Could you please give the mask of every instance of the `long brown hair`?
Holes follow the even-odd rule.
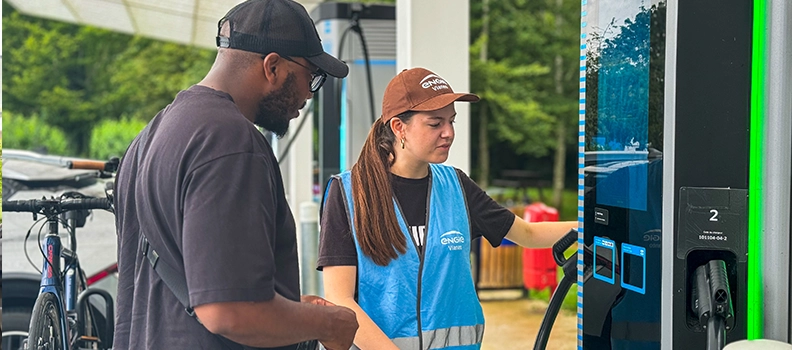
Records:
[[[359,244],[363,253],[374,261],[377,265],[385,266],[393,259],[406,252],[406,238],[399,225],[395,213],[393,201],[393,193],[390,175],[390,169],[396,158],[393,149],[395,141],[395,136],[388,122],[384,122],[379,117],[372,127],[360,153],[358,160],[351,170],[352,192],[355,205],[354,224]],[[395,117],[406,123],[411,119],[415,112],[406,112]]]

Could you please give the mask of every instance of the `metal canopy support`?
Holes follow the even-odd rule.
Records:
[[[448,81],[456,92],[469,92],[470,71],[469,66],[469,2],[454,0],[396,0],[397,38],[397,72],[407,68],[424,67],[436,73]],[[470,107],[468,103],[455,103],[457,115],[455,129],[456,133],[453,147],[446,163],[469,173],[470,169]]]
[[[787,0],[769,0],[767,7],[767,41],[765,61],[765,72],[767,77],[765,83],[765,118],[764,157],[763,164],[764,176],[762,188],[763,207],[762,222],[762,246],[763,316],[763,338],[787,342],[791,341],[792,329],[790,322],[790,307],[792,300],[790,293],[790,212],[792,177],[791,165],[792,161],[792,78],[792,35],[792,3]]]
[[[661,349],[667,350],[674,349],[673,338],[673,309],[674,249],[674,215],[675,211],[674,202],[675,143],[674,125],[676,121],[677,42],[678,30],[678,0],[669,0],[667,4],[666,21],[666,36],[665,97],[664,114],[663,191],[662,258],[661,307]]]

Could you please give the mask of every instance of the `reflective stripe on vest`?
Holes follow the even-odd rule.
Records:
[[[456,170],[450,166],[431,164],[430,193],[426,229],[426,241],[423,264],[398,205],[394,205],[399,224],[407,240],[407,252],[393,260],[385,267],[377,265],[363,253],[356,238],[355,242],[358,256],[358,304],[390,339],[401,349],[419,349],[418,312],[420,299],[420,320],[424,349],[479,349],[483,335],[484,323],[483,313],[473,283],[470,260],[470,226],[465,198]],[[352,220],[355,216],[350,173],[346,172],[339,175],[352,233],[357,236]],[[415,198],[422,201],[426,198]]]
[[[478,325],[474,326],[470,326],[454,327],[423,332],[424,348],[431,349],[438,349],[452,347],[459,349],[479,349],[483,337],[484,325]],[[392,339],[393,343],[401,350],[419,350],[419,343],[417,337],[404,337],[400,338]],[[358,347],[354,346],[349,350],[360,350]]]

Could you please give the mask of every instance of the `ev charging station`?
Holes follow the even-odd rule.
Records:
[[[578,349],[718,349],[739,339],[770,339],[789,343],[792,339],[790,316],[790,229],[792,141],[792,4],[785,0],[582,0],[581,25],[579,157]]]
[[[331,176],[351,168],[356,161],[371,127],[375,120],[381,113],[382,96],[388,83],[396,74],[396,20],[395,7],[391,5],[363,5],[359,3],[346,3],[326,2],[318,5],[312,10],[311,15],[315,22],[325,50],[347,63],[350,69],[349,76],[341,80],[330,77],[324,86],[315,97],[319,106],[318,110],[319,148],[319,179],[320,183]]]
[[[792,0],[581,0],[580,108],[579,151],[578,349],[701,349],[722,332],[724,342],[761,338],[792,342],[790,267],[790,221],[792,200]],[[468,90],[468,26],[469,2],[454,0],[396,0],[397,6],[321,3],[311,11],[326,51],[347,61],[351,74],[341,84],[330,79],[315,98],[319,117],[307,119],[306,130],[311,130],[315,118],[320,124],[320,182],[352,165],[371,124],[371,108],[378,116],[384,87],[401,67],[430,66],[462,92]],[[31,1],[10,1],[20,12],[213,48],[217,16],[239,0],[230,0],[228,6],[195,6],[175,0],[141,10],[112,2],[93,2],[74,7],[57,1],[46,7]],[[282,163],[293,213],[311,198],[312,134],[292,127],[295,146]],[[469,171],[467,118],[459,118],[453,165]],[[355,20],[362,26],[369,57],[366,61],[360,36],[348,29]],[[152,26],[133,26],[147,21],[159,24]],[[466,116],[467,106],[459,105],[459,113]],[[113,15],[93,16],[97,9]],[[433,52],[441,39],[443,52]],[[187,15],[173,8],[193,9]],[[340,108],[345,111],[335,115],[326,114]]]
[[[792,142],[792,42],[792,6],[781,0],[672,0],[582,0],[581,34],[580,136],[578,288],[578,348],[590,349],[714,349],[739,339],[764,338],[790,342],[790,225]],[[311,11],[326,50],[350,64],[350,76],[342,82],[329,80],[315,98],[319,138],[319,182],[352,166],[380,108],[384,88],[400,67],[425,64],[426,58],[402,58],[399,42],[410,41],[397,32],[396,10],[392,6],[322,3]],[[430,2],[399,7],[398,12],[420,13],[418,6],[430,6]],[[424,32],[403,25],[411,35]],[[362,28],[362,37],[353,29],[356,24]]]

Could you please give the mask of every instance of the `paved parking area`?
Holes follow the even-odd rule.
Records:
[[[481,350],[524,349],[532,349],[547,306],[547,300],[533,300],[525,298],[493,298],[492,300],[482,297],[482,304],[486,322],[485,333]],[[547,350],[568,350],[577,348],[577,319],[574,313],[562,310],[557,317],[547,346]]]

